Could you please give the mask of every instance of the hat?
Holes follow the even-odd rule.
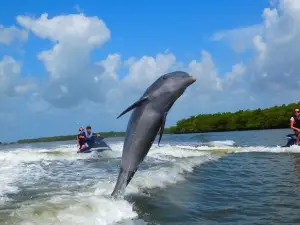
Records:
[[[91,126],[89,124],[87,127],[86,125],[86,129],[91,129]]]

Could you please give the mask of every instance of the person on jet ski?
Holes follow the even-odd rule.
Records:
[[[290,119],[290,128],[293,129],[297,138],[296,143],[294,144],[298,145],[300,140],[300,111],[299,109],[295,109],[295,113],[294,114]]]
[[[79,134],[77,136],[77,142],[79,146],[78,152],[79,151],[86,147],[86,132],[85,134],[84,129],[85,128],[81,127],[79,129]]]
[[[91,146],[94,142],[95,135],[96,137],[100,137],[102,136],[98,134],[91,131],[91,127],[89,124],[86,128],[86,142],[88,146]]]

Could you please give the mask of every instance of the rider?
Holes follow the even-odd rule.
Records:
[[[81,127],[79,129],[79,134],[77,136],[77,142],[79,146],[78,152],[79,151],[86,147],[86,132],[85,134],[84,129],[85,128]]]
[[[94,142],[94,138],[95,136],[100,137],[100,135],[95,133],[91,131],[91,127],[89,124],[86,128],[86,141],[88,146],[89,146]]]
[[[293,129],[297,137],[296,143],[294,144],[298,145],[300,140],[300,111],[299,109],[295,109],[295,113],[294,114],[290,119],[290,128]]]

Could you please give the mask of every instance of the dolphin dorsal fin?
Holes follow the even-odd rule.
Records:
[[[141,99],[134,103],[122,112],[117,118],[117,119],[122,116],[136,107],[140,106],[141,105],[146,101],[148,100],[148,96],[142,98]]]
[[[167,112],[165,112],[162,118],[161,126],[160,129],[159,133],[160,137],[159,135],[158,145],[158,147],[161,140],[164,130],[165,122],[166,122]]]

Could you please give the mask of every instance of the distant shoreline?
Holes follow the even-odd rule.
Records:
[[[245,129],[229,130],[215,130],[211,131],[213,130],[201,131],[193,131],[177,132],[173,132],[169,134],[187,134],[200,133],[198,134],[202,133],[206,133],[227,132],[244,131],[254,131],[271,130],[275,130],[286,129],[290,129],[290,127],[283,127],[281,128],[270,128],[254,129]],[[291,133],[293,133],[292,130]]]
[[[24,139],[19,140],[16,142],[15,143],[21,144],[30,143],[47,142],[65,141],[76,140],[77,133],[73,135],[53,136],[51,137],[42,137],[38,138]],[[101,136],[105,138],[110,137],[123,137],[125,134],[125,132],[116,132],[110,131],[112,132],[95,132],[101,134]]]
[[[18,140],[17,142],[3,143],[0,142],[0,144],[4,145],[13,144],[24,144],[33,143],[48,142],[67,141],[76,140],[76,135],[67,135],[63,136],[59,136],[45,137],[38,138],[26,139]],[[255,131],[268,130],[272,130],[289,129],[289,127],[285,127],[281,128],[274,128],[254,129],[246,129],[232,130],[228,130],[200,131],[195,131],[175,132],[170,132],[166,129],[167,130],[163,133],[166,134],[193,134],[212,133],[225,132],[246,131]],[[123,137],[125,136],[125,132],[96,132],[98,133],[105,138],[112,137]],[[292,130],[291,133],[293,133]]]
[[[234,112],[226,112],[211,114],[202,114],[196,115],[177,121],[176,125],[169,128],[170,133],[182,134],[186,133],[215,132],[243,131],[258,130],[281,129],[285,129],[289,128],[290,122],[290,118],[293,114],[295,109],[300,107],[300,102],[296,103],[291,103],[287,105],[275,106],[263,109],[259,108],[254,110],[241,110]]]
[[[297,103],[291,103],[287,105],[275,106],[269,108],[261,109],[260,108],[253,110],[241,110],[234,112],[227,112],[211,114],[201,114],[180,120],[175,125],[165,129],[164,134],[182,134],[201,133],[222,132],[245,131],[280,129],[289,129],[289,120],[296,108],[300,108],[300,102]],[[21,144],[25,143],[48,142],[63,141],[76,140],[76,135],[66,135],[64,136],[42,137],[38,138],[24,139],[9,143],[0,143],[1,144],[14,144],[16,143]],[[116,132],[112,131],[110,132],[99,132],[104,138],[109,137],[124,137],[125,132]]]
[[[48,142],[65,141],[76,140],[76,135],[65,135],[63,136],[57,136],[47,137],[35,138],[18,140],[17,142],[5,143],[2,144],[22,144],[29,143]],[[125,132],[116,132],[112,131],[110,132],[95,132],[97,133],[101,135],[101,136],[105,138],[112,137],[123,137],[125,136]],[[165,129],[165,134],[169,134],[168,129]]]

